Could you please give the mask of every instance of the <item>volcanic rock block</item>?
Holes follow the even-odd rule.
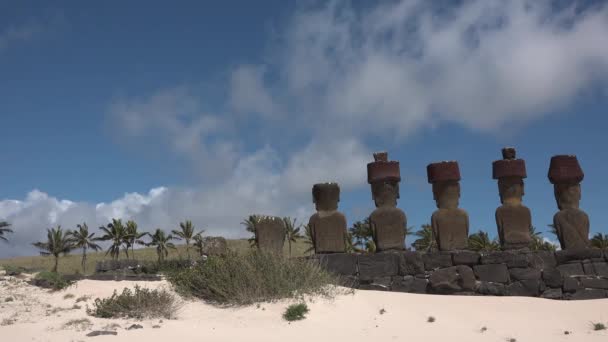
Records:
[[[336,253],[332,254],[326,254],[316,255],[315,258],[319,261],[320,265],[328,271],[339,275],[348,276],[356,274],[357,270],[357,257],[355,254],[345,253]]]
[[[511,268],[510,270],[509,268],[510,278],[515,281],[524,280],[540,280],[541,278],[541,271],[537,269],[531,268]]]
[[[579,282],[576,278],[572,277],[565,277],[563,281],[563,285],[562,288],[564,292],[574,292],[582,288]]]
[[[498,251],[496,252],[491,252],[488,254],[482,254],[481,259],[481,264],[498,264],[502,263],[506,264],[509,268],[518,267],[529,267],[529,262],[527,254],[514,252],[515,251]]]
[[[342,213],[338,211],[338,205],[340,193],[340,189],[337,183],[320,183],[314,185],[312,191],[313,199],[317,212],[310,217],[309,224],[314,243],[315,253],[342,253],[346,252],[347,224],[346,218]]]
[[[427,292],[428,280],[426,279],[414,277],[410,275],[405,276],[399,276],[393,277],[393,280],[391,286],[392,291],[414,293],[420,293],[422,294]]]
[[[484,281],[480,281],[477,286],[477,290],[476,291],[480,294],[485,295],[498,296],[502,296],[506,295],[507,291],[505,285],[501,283],[488,282]]]
[[[553,252],[547,251],[536,251],[536,252],[528,254],[528,260],[529,266],[538,269],[542,270],[546,268],[554,268],[557,264],[555,256]]]
[[[358,266],[359,276],[362,281],[372,280],[375,278],[397,275],[399,270],[399,255],[395,253],[378,253],[374,254],[358,255]]]
[[[482,281],[502,283],[509,283],[509,273],[508,269],[505,264],[489,264],[487,265],[477,265],[473,267],[474,272],[478,280]]]
[[[567,296],[566,298],[572,300],[580,300],[599,299],[606,298],[607,294],[606,290],[596,289],[582,289],[578,290],[572,294]]]
[[[535,297],[539,296],[540,292],[540,280],[522,280],[509,284],[507,287],[507,294],[510,296],[530,296]]]
[[[566,264],[558,265],[556,268],[559,270],[563,277],[567,277],[584,275],[585,274],[582,266],[580,263],[572,263],[570,264]]]
[[[421,253],[409,251],[404,251],[399,254],[400,257],[399,262],[399,275],[411,275],[424,274],[425,268]]]
[[[423,258],[425,270],[432,270],[440,268],[444,268],[452,266],[452,258],[450,254],[441,252],[437,253],[427,253],[422,255],[422,260]]]
[[[452,255],[453,265],[466,265],[471,266],[479,264],[480,260],[481,257],[479,253],[471,251],[459,251],[452,253]]]
[[[560,288],[555,288],[557,289],[549,288],[551,289],[546,289],[541,295],[542,298],[549,299],[562,299],[563,295],[562,289]]]
[[[470,267],[462,265],[440,269],[435,271],[429,278],[429,285],[434,293],[452,293],[462,291],[473,291],[475,288],[475,276]]]
[[[582,249],[578,248],[579,249],[560,250],[555,252],[555,256],[558,264],[564,264],[571,261],[577,261],[595,259],[601,259],[602,255],[602,251],[598,249]]]
[[[581,285],[581,286],[585,288],[604,289],[608,289],[608,279],[593,277],[584,277],[580,279]]]
[[[564,278],[562,276],[561,272],[555,268],[546,268],[542,270],[542,278],[546,285],[553,288],[561,288],[564,282]]]
[[[256,224],[255,236],[258,248],[263,251],[281,254],[282,253],[284,244],[286,231],[284,222],[281,217],[266,216],[262,216],[257,225]]]

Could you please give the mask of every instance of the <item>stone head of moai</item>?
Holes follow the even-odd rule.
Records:
[[[337,183],[329,182],[331,183],[322,183],[314,184],[312,190],[313,202],[317,211],[334,211],[338,209],[338,205],[340,197],[340,189]]]
[[[286,232],[285,223],[282,218],[274,216],[262,216],[257,223],[255,229],[255,238],[258,249],[267,252],[282,253]]]
[[[551,159],[548,177],[550,181],[554,186],[554,194],[559,209],[562,210],[569,208],[574,208],[578,209],[581,198],[581,189],[580,184],[584,178],[584,174],[579,164],[576,156],[570,155],[558,155],[551,158]]]
[[[388,161],[388,152],[379,152],[374,154],[374,162],[368,163],[367,167],[368,175],[368,182],[371,186],[372,197],[375,203],[376,207],[396,207],[399,196],[399,183],[401,179],[400,174],[399,161]]]
[[[511,204],[516,205],[522,203],[524,194],[524,183],[523,179],[527,177],[525,162],[523,159],[517,159],[515,149],[511,147],[507,147],[502,149],[503,160],[498,160],[493,162],[493,178],[498,180],[498,187],[500,199],[502,204]]]
[[[432,163],[427,166],[427,174],[428,182],[432,184],[433,198],[436,202],[437,207],[441,209],[453,209],[458,207],[460,195],[460,172],[458,164],[456,161],[443,161],[445,162]]]

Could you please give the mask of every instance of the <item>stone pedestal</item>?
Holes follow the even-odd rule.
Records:
[[[286,230],[284,222],[280,217],[268,216],[262,216],[256,226],[255,236],[258,249],[265,252],[270,252],[282,254],[284,244],[285,240]]]
[[[557,234],[562,250],[581,249],[589,248],[589,219],[586,213],[579,208],[581,196],[581,191],[580,182],[584,179],[584,174],[578,162],[576,156],[562,155],[552,156],[548,174],[548,178],[554,186],[554,194],[559,210],[560,211],[554,215],[553,222]]]
[[[460,173],[457,161],[448,161],[446,162],[432,163],[427,166],[427,174],[428,182],[432,184],[433,193],[433,197],[436,202],[438,210],[433,213],[431,219],[431,225],[434,237],[437,243],[439,250],[444,251],[466,249],[468,244],[469,224],[469,218],[467,212],[458,207],[460,195]]]
[[[371,186],[372,195],[377,209],[372,212],[370,216],[370,224],[377,252],[392,250],[403,250],[405,247],[405,232],[407,221],[405,213],[396,207],[399,196],[399,188],[400,176],[399,163],[395,161],[388,161],[388,156],[386,152],[374,153],[375,161],[367,165],[368,173],[368,182]]]
[[[498,180],[499,193],[502,205],[496,209],[495,215],[500,243],[503,249],[517,249],[529,247],[532,240],[530,234],[531,224],[531,214],[529,209],[522,204],[524,193],[524,183],[523,179],[527,177],[525,165],[525,161],[521,159],[516,159],[516,153],[514,148],[503,148],[502,153],[504,158],[493,162],[493,178]]]
[[[310,217],[309,221],[309,225],[312,234],[315,252],[316,254],[331,253],[343,253],[346,251],[347,225],[346,217],[337,210],[338,206],[340,191],[339,187],[337,183],[322,183],[314,185],[312,191],[313,199],[317,212]]]

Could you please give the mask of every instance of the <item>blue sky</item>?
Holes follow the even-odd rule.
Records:
[[[444,160],[459,160],[462,176],[461,206],[470,213],[472,230],[485,229],[495,236],[494,211],[499,204],[496,182],[491,179],[491,161],[499,159],[502,146],[515,146],[528,165],[524,203],[532,210],[533,224],[543,231],[557,209],[547,175],[549,160],[553,154],[576,154],[585,172],[581,208],[590,215],[592,232],[607,232],[608,215],[602,205],[608,186],[603,178],[608,172],[604,135],[608,127],[608,44],[602,43],[608,33],[608,6],[593,2],[560,1],[560,7],[545,1],[532,3],[472,0],[455,5],[446,1],[320,2],[265,1],[263,5],[247,1],[185,2],[171,6],[159,1],[93,4],[72,1],[0,3],[0,142],[0,217],[14,224],[12,241],[0,249],[0,257],[34,252],[27,244],[43,236],[45,228],[59,224],[69,228],[85,220],[94,228],[114,217],[137,220],[144,230],[175,228],[178,222],[189,218],[209,233],[241,238],[245,233],[239,223],[250,212],[298,217],[301,223],[313,212],[310,189],[317,181],[338,181],[342,188],[341,208],[351,223],[368,215],[374,207],[364,173],[374,151],[387,150],[390,158],[401,162],[402,178],[400,206],[413,227],[428,222],[435,206],[425,172],[427,163]]]

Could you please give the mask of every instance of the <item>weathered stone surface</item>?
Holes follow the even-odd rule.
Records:
[[[413,293],[426,293],[427,291],[428,280],[426,279],[419,278],[409,275],[404,276],[400,276],[394,277],[391,285],[392,291],[404,292]]]
[[[562,264],[555,267],[559,270],[563,277],[566,277],[578,275],[583,275],[585,274],[582,266],[580,263],[573,263],[569,264]]]
[[[263,251],[275,253],[282,253],[285,239],[285,234],[286,232],[284,222],[281,217],[263,216],[256,225],[255,234],[256,242],[259,249]]]
[[[576,278],[570,277],[565,277],[563,281],[563,285],[562,288],[564,292],[573,292],[578,290],[581,289],[579,282]]]
[[[592,263],[594,270],[594,274],[599,276],[608,277],[608,263],[604,262],[596,262]]]
[[[561,288],[563,284],[564,281],[561,272],[555,268],[545,268],[542,272],[542,278],[546,285],[553,288]]]
[[[477,287],[476,291],[480,294],[485,295],[499,296],[503,296],[507,293],[505,284],[490,282],[483,281],[481,281],[477,283]]]
[[[587,288],[604,289],[608,289],[608,279],[593,277],[584,277],[579,279],[582,287]]]
[[[541,295],[542,298],[551,299],[562,299],[563,295],[562,289],[561,288],[557,288],[555,289],[546,289]]]
[[[479,253],[471,251],[460,251],[452,253],[452,258],[454,266],[455,265],[466,265],[471,266],[479,264],[480,260],[481,257]]]
[[[399,266],[399,275],[410,275],[423,274],[425,270],[424,263],[421,253],[409,251],[405,251],[400,253]]]
[[[572,300],[578,300],[599,299],[606,298],[607,294],[605,290],[597,289],[582,289],[578,290],[572,294],[569,295],[565,298]]]
[[[437,270],[430,275],[429,282],[430,287],[434,293],[451,293],[461,291],[473,291],[475,288],[475,275],[469,266],[459,265]]]
[[[510,267],[527,267],[529,263],[528,259],[527,254],[523,253],[518,253],[511,251],[499,251],[495,252],[491,252],[487,254],[482,254],[481,259],[481,264],[499,264],[503,263]]]
[[[531,268],[510,268],[509,271],[511,279],[516,281],[521,280],[539,280],[541,277],[541,271],[537,269]]]
[[[428,253],[421,255],[424,263],[425,270],[433,270],[439,268],[444,268],[452,266],[452,256],[448,253]]]
[[[336,274],[343,275],[347,276],[356,274],[357,270],[357,255],[348,253],[336,253],[334,254],[328,254],[316,255],[315,258],[319,261],[321,265],[327,269],[327,270]]]
[[[340,196],[340,189],[338,183],[318,183],[313,186],[312,191],[313,201],[317,212],[310,217],[309,222],[309,226],[311,231],[315,253],[342,253],[346,251],[347,226],[346,218],[342,213],[338,211],[338,204]]]
[[[535,251],[537,252],[527,254],[528,262],[529,266],[537,269],[554,268],[557,264],[557,262],[554,253],[549,251]]]
[[[480,281],[494,282],[501,283],[509,283],[509,272],[507,266],[504,264],[488,264],[486,265],[477,265],[473,267],[474,272],[477,277]]]
[[[531,296],[535,297],[540,295],[540,280],[521,280],[507,285],[507,294],[510,296]]]
[[[375,254],[358,255],[358,266],[359,276],[361,280],[373,280],[374,278],[397,275],[399,270],[399,255],[395,253],[379,253]]]
[[[203,255],[212,256],[217,256],[226,255],[228,250],[226,238],[222,237],[212,237],[208,236],[202,238],[202,251]]]
[[[375,161],[367,164],[368,176],[368,182],[371,186],[372,194],[376,208],[370,215],[370,224],[377,251],[396,250],[404,250],[405,242],[405,229],[407,226],[407,219],[405,213],[400,209],[396,207],[399,196],[399,186],[400,176],[399,163],[395,161],[388,161],[388,154],[385,152],[373,154]]]
[[[579,261],[587,259],[596,259],[602,257],[602,251],[598,249],[572,249],[568,250],[561,250],[555,252],[555,256],[558,264],[562,264],[566,263],[570,261]]]

